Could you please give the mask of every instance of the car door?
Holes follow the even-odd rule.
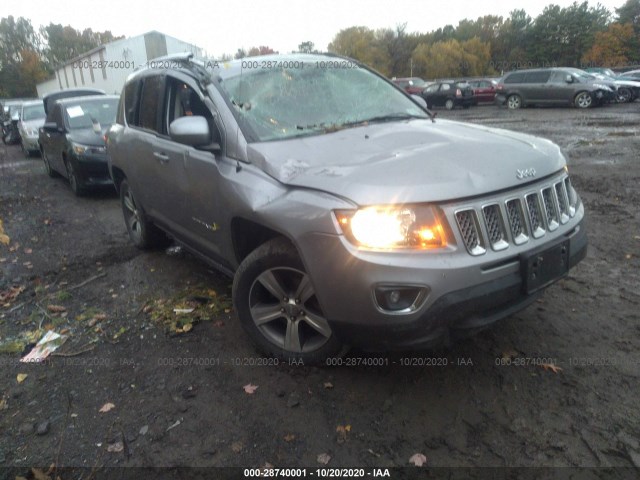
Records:
[[[429,106],[433,106],[436,99],[439,88],[439,84],[435,84],[428,86],[423,92],[423,96],[427,102]]]
[[[554,70],[551,74],[546,86],[546,93],[549,103],[556,104],[565,104],[573,102],[573,98],[575,89],[573,82],[567,82],[567,78],[571,76],[568,72],[560,70]]]
[[[127,120],[132,131],[127,134],[131,136],[126,154],[131,164],[127,167],[134,172],[130,177],[133,189],[146,212],[160,225],[173,232],[180,225],[180,213],[184,207],[184,191],[186,187],[182,149],[178,149],[169,139],[165,120],[166,104],[166,73],[153,72],[143,78],[140,86],[133,85],[131,95],[140,99],[130,108],[138,108],[135,112],[126,107]]]
[[[447,83],[442,83],[438,91],[436,96],[436,100],[434,104],[438,106],[444,106],[446,101],[452,94],[451,89],[451,85]]]
[[[526,73],[525,81],[527,84],[527,89],[529,93],[529,98],[530,102],[538,104],[546,104],[553,103],[549,96],[549,90],[547,87],[547,82],[549,79],[551,72],[547,70],[542,70],[540,71],[531,71]]]
[[[55,104],[49,121],[56,124],[56,129],[48,130],[44,131],[43,140],[44,138],[43,148],[50,164],[53,169],[65,175],[66,171],[63,160],[63,155],[66,143],[66,129],[64,119],[64,106],[60,104]]]
[[[186,178],[185,201],[184,210],[180,212],[184,222],[180,238],[194,248],[210,257],[220,257],[221,239],[220,231],[225,221],[221,214],[220,205],[224,202],[220,197],[222,177],[220,167],[221,152],[195,148],[190,146],[175,144],[182,152]],[[206,119],[212,134],[211,143],[221,143],[220,126],[214,121],[214,114],[207,104],[200,90],[189,78],[177,77],[168,82],[169,96],[167,121],[169,126],[173,120],[185,115],[200,116]],[[230,169],[228,161],[226,167]]]

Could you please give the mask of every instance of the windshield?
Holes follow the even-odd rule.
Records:
[[[366,122],[389,121],[413,118],[430,118],[421,108],[386,81],[369,71],[354,64],[349,68],[328,68],[326,65],[340,62],[328,61],[301,62],[279,62],[292,64],[292,68],[240,69],[222,71],[221,88],[249,141],[263,141],[292,138],[298,136],[328,133],[344,128],[361,125]]]
[[[70,130],[85,128],[94,128],[98,125],[105,127],[110,125],[115,122],[118,99],[107,99],[87,100],[76,103],[69,103],[65,104],[65,108],[68,120]]]
[[[44,105],[45,104],[41,103],[40,104],[28,106],[24,106],[22,112],[22,120],[27,121],[43,119],[45,118]]]

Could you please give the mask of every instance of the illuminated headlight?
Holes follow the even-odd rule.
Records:
[[[443,225],[444,220],[432,206],[375,206],[349,211],[340,210],[335,212],[339,227],[352,244],[358,246],[377,249],[395,249],[399,248],[422,249],[442,248],[447,246],[446,234]]]
[[[85,145],[73,142],[72,141],[72,146],[73,150],[77,155],[81,155],[91,153],[105,153],[105,147],[101,146]]]

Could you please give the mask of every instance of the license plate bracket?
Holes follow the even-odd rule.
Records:
[[[568,239],[551,247],[545,248],[523,256],[521,261],[523,276],[523,288],[526,294],[530,294],[552,283],[568,274],[570,257],[569,252],[570,243]]]

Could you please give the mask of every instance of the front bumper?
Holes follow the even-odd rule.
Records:
[[[106,154],[90,154],[88,155],[75,156],[74,161],[75,169],[78,179],[83,186],[109,186],[114,184],[109,173]]]
[[[588,241],[583,219],[584,211],[581,204],[572,222],[564,232],[535,243],[512,248],[507,252],[493,252],[484,258],[471,256],[465,252],[434,254],[428,252],[388,253],[354,251],[343,237],[323,234],[311,234],[301,239],[300,248],[304,252],[306,267],[314,281],[314,287],[322,308],[337,336],[347,344],[370,350],[404,350],[436,347],[484,328],[524,308],[539,298],[545,287],[532,293],[526,292],[523,259],[534,251],[544,250],[565,242],[569,245],[569,269],[585,258]],[[400,314],[380,310],[374,298],[374,290],[378,285],[421,286],[429,290],[428,298],[414,311]]]

